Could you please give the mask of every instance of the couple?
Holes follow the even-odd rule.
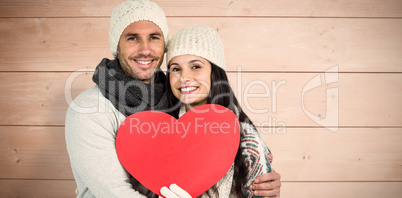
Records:
[[[203,104],[211,103],[220,104],[230,109],[238,115],[242,128],[241,144],[233,166],[228,172],[218,183],[205,193],[201,197],[249,197],[256,196],[279,197],[280,177],[278,173],[270,171],[270,154],[251,122],[241,109],[235,98],[227,80],[222,42],[219,36],[213,29],[205,27],[193,27],[185,28],[177,32],[170,41],[167,48],[168,30],[166,18],[162,10],[155,3],[145,0],[127,0],[115,8],[112,14],[109,38],[112,53],[115,57],[115,60],[103,59],[96,69],[93,79],[97,85],[81,93],[70,106],[66,116],[66,141],[73,172],[77,185],[78,197],[154,197],[154,193],[143,191],[144,187],[133,179],[129,175],[120,164],[117,157],[115,146],[115,137],[120,124],[128,116],[139,111],[150,110],[165,110],[176,104],[183,104],[170,113],[178,117],[190,109]],[[168,67],[167,78],[159,69],[163,61],[163,56],[166,50]],[[74,110],[77,105],[81,107],[96,108],[96,111],[86,112],[81,112]],[[177,192],[174,187],[162,189],[163,192],[172,193]],[[248,141],[255,142],[253,146],[245,143]],[[182,197],[174,195],[166,195],[166,197]]]

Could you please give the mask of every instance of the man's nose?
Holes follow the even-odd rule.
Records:
[[[143,55],[149,55],[151,51],[151,46],[149,42],[147,41],[142,41],[139,46],[139,53]]]

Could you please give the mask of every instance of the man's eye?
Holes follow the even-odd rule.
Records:
[[[159,40],[161,38],[157,36],[152,36],[151,39],[154,40]]]
[[[128,40],[136,40],[136,37],[128,37]]]

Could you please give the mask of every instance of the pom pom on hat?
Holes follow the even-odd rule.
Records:
[[[109,33],[109,39],[111,51],[114,57],[116,56],[116,52],[119,40],[122,33],[126,27],[133,23],[137,21],[145,20],[150,21],[157,25],[161,30],[163,34],[165,40],[165,44],[167,43],[169,31],[168,28],[166,17],[162,9],[155,3],[151,1],[147,0],[126,0],[117,6],[113,11],[111,17],[111,23]]]
[[[177,56],[184,55],[193,55],[198,56],[204,58],[225,70],[226,70],[226,65],[225,60],[223,43],[218,33],[213,29],[209,27],[205,26],[194,26],[192,27],[186,27],[178,31],[169,41],[167,49],[167,64],[172,59]]]

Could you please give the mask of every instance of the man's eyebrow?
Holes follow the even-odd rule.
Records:
[[[128,33],[123,36],[127,37],[136,37],[139,35],[136,33]]]
[[[152,36],[162,36],[162,33],[158,32],[154,32],[154,33],[149,34]]]
[[[128,37],[136,37],[140,35],[137,33],[128,33],[123,36]],[[162,33],[156,32],[148,34],[151,36],[162,36]]]

